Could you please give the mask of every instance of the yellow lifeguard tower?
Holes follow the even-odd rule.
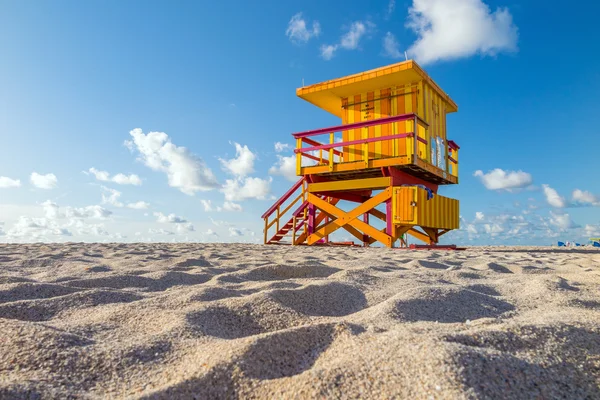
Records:
[[[393,247],[398,241],[402,247],[407,246],[406,233],[430,246],[435,246],[443,234],[459,227],[459,201],[438,195],[438,185],[458,184],[458,145],[446,137],[446,115],[457,111],[457,106],[425,72],[415,61],[407,61],[297,89],[297,96],[340,118],[342,125],[292,134],[296,141],[296,172],[301,179],[262,216],[265,222],[264,244],[286,243],[296,245],[329,244],[329,235],[340,228],[345,230],[366,246],[379,242],[388,247]],[[344,202],[354,203],[352,208],[342,207]]]

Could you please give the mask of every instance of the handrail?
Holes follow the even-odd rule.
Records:
[[[370,138],[360,139],[351,141],[343,142],[339,142],[331,144],[323,144],[316,146],[298,149],[294,149],[294,153],[303,153],[311,151],[320,150],[325,150],[337,147],[342,147],[350,145],[369,143],[373,142],[391,140],[400,139],[414,136],[414,132],[408,132],[410,133],[392,135]],[[427,144],[427,140],[420,138],[418,139],[426,144]]]
[[[453,140],[449,140],[448,142],[448,146],[452,149],[459,150],[460,148]]]
[[[302,141],[310,145],[311,144],[314,146],[318,146],[322,144],[312,139],[306,138],[302,138]],[[334,150],[334,155],[341,156],[344,154],[341,151],[335,150]]]
[[[300,187],[301,187],[304,181],[304,177],[303,177],[297,181],[288,191],[263,214],[261,218],[265,218],[269,216],[282,204],[291,197],[292,194]]]
[[[413,113],[375,119],[354,123],[307,131],[303,132],[293,133],[292,136],[297,139],[321,134],[348,130],[373,126],[388,123],[411,120],[415,118],[422,124],[428,127],[429,125],[417,115]]]
[[[298,217],[304,210],[308,205],[309,204],[308,201],[304,201],[298,209],[292,214],[294,218],[295,217]]]

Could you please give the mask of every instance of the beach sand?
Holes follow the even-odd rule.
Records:
[[[70,244],[0,245],[0,398],[133,398],[156,399],[183,398],[373,398],[450,399],[473,398],[600,398],[600,250],[586,249],[483,247],[454,252],[351,248],[293,247],[234,244]]]

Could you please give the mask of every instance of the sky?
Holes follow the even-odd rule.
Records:
[[[298,87],[414,58],[459,106],[459,112],[447,116],[448,137],[461,145],[459,184],[441,188],[439,193],[460,200],[461,229],[448,234],[444,241],[470,245],[498,244],[547,245],[559,240],[585,242],[591,236],[600,236],[599,128],[600,54],[595,50],[600,31],[595,20],[600,2],[565,8],[563,3],[537,0],[438,0],[202,2],[194,1],[0,1],[0,242],[136,242],[141,241],[262,242],[262,213],[296,181],[291,133],[340,124],[339,119],[295,96]]]

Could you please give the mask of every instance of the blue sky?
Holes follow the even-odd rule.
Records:
[[[542,1],[425,0],[356,2],[347,1],[254,2],[30,1],[0,1],[0,237],[0,241],[261,241],[262,212],[292,184],[289,175],[290,148],[276,150],[275,143],[293,144],[289,133],[338,124],[338,119],[294,96],[297,87],[404,60],[404,52],[418,61],[459,106],[459,112],[448,117],[448,136],[460,145],[460,185],[442,188],[440,193],[461,200],[462,229],[446,239],[464,244],[548,244],[560,239],[583,241],[591,235],[600,236],[600,182],[598,178],[600,58],[594,50],[599,35],[595,17],[600,11],[600,5],[589,3],[583,7],[564,7],[563,3]]]

